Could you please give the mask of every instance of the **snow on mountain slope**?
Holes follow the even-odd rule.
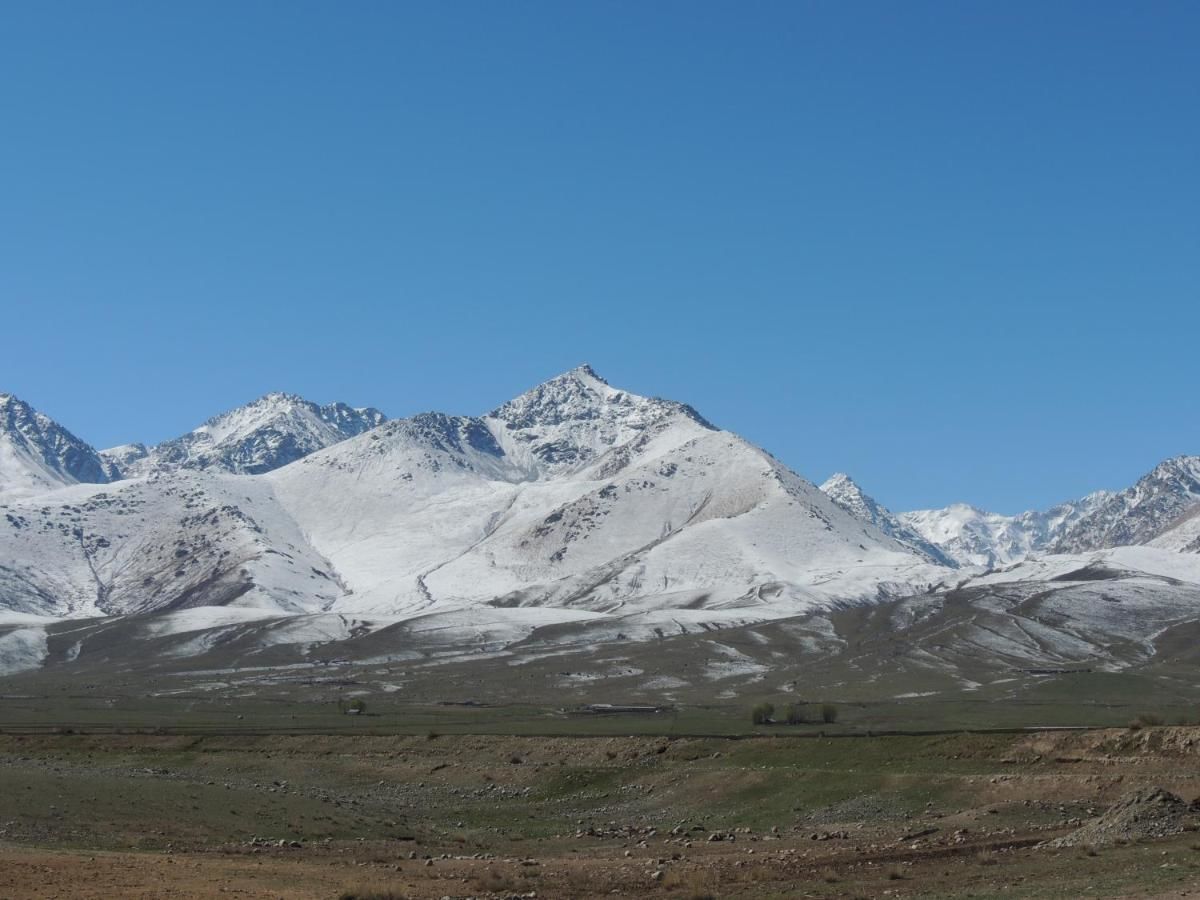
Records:
[[[113,475],[105,462],[95,450],[51,419],[9,393],[0,393],[0,501],[32,496],[64,486],[79,483],[106,483]]]
[[[1171,525],[1157,537],[1149,542],[1147,546],[1163,548],[1185,553],[1200,554],[1200,503],[1191,507]]]
[[[1178,663],[1181,648],[1193,646],[1196,624],[1200,617],[1200,557],[1141,547],[1123,547],[1086,554],[1035,556],[999,571],[968,578],[949,588],[880,605],[873,614],[886,620],[886,626],[868,633],[868,642],[852,651],[863,676],[891,680],[919,671],[950,676],[971,691],[983,687],[982,681],[1011,685],[1026,675],[1038,679],[1063,671],[1077,675],[1090,672],[1111,672]]]
[[[886,584],[928,585],[945,573],[871,526],[854,520],[817,490],[741,439],[716,429],[683,404],[636,396],[611,388],[585,366],[554,379],[480,419],[427,416],[390,424],[273,473],[277,495],[318,550],[334,564],[353,593],[338,606],[359,613],[406,612],[494,602],[512,606],[563,606],[612,611],[627,603],[656,604],[755,602],[755,590],[793,591],[804,601],[874,597]]]
[[[857,519],[868,522],[890,536],[924,556],[932,563],[950,567],[958,567],[959,563],[942,549],[915,530],[902,522],[889,510],[863,491],[861,487],[849,476],[843,473],[836,473],[819,487],[838,505]]]
[[[516,483],[534,474],[511,464],[480,420],[431,414],[387,423],[371,432],[319,452],[268,475],[282,503],[316,548],[331,559],[355,594],[345,602],[349,608],[412,612],[430,605],[423,584],[423,575],[475,543],[487,530],[489,523],[511,503]]]
[[[414,652],[386,645],[387,640],[414,640],[451,654],[528,639],[538,628],[559,627],[562,641],[612,640],[753,623],[843,601],[868,600],[926,588],[949,572],[835,505],[826,495],[738,436],[718,430],[683,404],[632,395],[610,387],[586,367],[567,372],[482,418],[427,414],[383,424],[263,475],[235,474],[180,465],[104,486],[75,486],[5,507],[0,529],[0,601],[20,614],[69,618],[156,614],[147,631],[121,629],[132,640],[150,640],[166,656],[208,653],[218,646],[252,654],[280,644],[315,646],[371,634],[385,656]],[[33,665],[44,651],[36,623],[8,640],[11,665]],[[260,430],[255,418],[210,426],[212,447]]]
[[[945,573],[877,531],[853,520],[810,485],[740,438],[725,432],[707,432],[609,478],[576,480],[571,500],[553,507],[544,500],[548,491],[541,485],[524,486],[522,498],[484,539],[426,579],[434,595],[467,596],[480,583],[503,590],[496,604],[569,606],[607,612],[675,606],[710,609],[724,605],[752,606],[785,594],[799,607],[835,597],[854,599],[876,596],[885,583],[926,584]],[[552,491],[556,500],[566,492],[559,486]]]
[[[1013,516],[986,512],[965,504],[955,504],[945,508],[899,513],[898,519],[961,565],[991,568],[1010,564],[1048,547],[1066,530],[1107,502],[1111,495],[1103,490],[1078,500],[1060,504],[1045,511],[1029,511]]]
[[[149,457],[151,451],[146,445],[139,442],[135,442],[105,449],[100,451],[100,456],[104,460],[110,471],[114,473],[114,480],[125,477],[134,475],[139,469],[141,462]]]
[[[1016,581],[1037,582],[1060,582],[1097,580],[1114,573],[1137,573],[1162,579],[1169,579],[1200,585],[1200,557],[1161,548],[1145,546],[1125,546],[1074,554],[1056,554],[1036,555],[1009,567],[978,576],[967,583],[978,585],[993,585]]]
[[[169,468],[210,469],[241,474],[257,474],[270,471],[377,426],[387,419],[382,413],[372,408],[355,409],[339,402],[321,406],[291,394],[271,393],[241,407],[214,417],[192,432],[148,449],[136,444],[115,448],[105,454],[128,476]]]
[[[305,612],[326,609],[342,594],[342,587],[326,561],[314,552],[271,493],[271,485],[260,479],[184,471],[100,486],[81,485],[0,507],[0,601],[7,610],[60,617],[110,616],[201,606],[230,605],[267,608],[283,612]]]
[[[901,522],[941,549],[961,566],[980,566],[988,568],[1011,563],[1024,557],[1036,548],[1034,538],[1016,517],[986,512],[966,504],[954,504],[942,509],[912,511],[898,514]]]
[[[155,449],[131,444],[99,454],[24,405],[2,421],[17,493],[0,502],[0,670],[13,671],[88,657],[88,647],[143,642],[167,660],[203,657],[305,665],[361,641],[355,658],[436,661],[514,652],[550,655],[616,641],[639,641],[825,614],[848,602],[880,601],[914,618],[894,633],[917,627],[931,609],[953,624],[953,634],[921,633],[923,658],[951,652],[965,665],[986,650],[1007,661],[1102,658],[1115,668],[1154,653],[1153,629],[1187,622],[1200,590],[1200,520],[1196,457],[1168,461],[1128,492],[1095,495],[1042,512],[1000,517],[964,505],[894,515],[843,475],[815,487],[736,434],[719,430],[685,404],[635,395],[611,386],[586,366],[565,373],[478,418],[429,413],[387,423],[376,411],[317,406],[289,395],[269,395]],[[1087,532],[1153,544],[1068,555],[1041,555],[1062,536]],[[93,618],[68,642],[56,619]],[[117,473],[144,473],[108,484],[76,483]],[[980,577],[951,565],[995,570]]]
[[[1163,536],[1168,544],[1172,542],[1165,533],[1188,520],[1200,504],[1200,456],[1180,456],[1162,462],[1134,485],[1120,492],[1110,495],[1087,515],[1072,523],[1052,545],[1055,552],[1077,552],[1126,545],[1147,544]],[[1176,541],[1182,549],[1188,541]]]

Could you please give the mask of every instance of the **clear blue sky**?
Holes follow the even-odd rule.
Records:
[[[0,383],[97,445],[165,439],[273,388],[406,414],[426,409],[478,413],[585,359],[619,387],[689,401],[718,424],[746,435],[815,481],[845,469],[894,509],[965,500],[1006,513],[1129,482],[1164,456],[1200,451],[1200,4],[1099,2],[660,2],[5,3],[0,19]]]

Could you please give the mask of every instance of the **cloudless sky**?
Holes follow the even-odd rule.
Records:
[[[14,392],[96,445],[167,439],[271,389],[377,407],[396,417],[428,409],[475,414],[586,360],[617,387],[686,401],[816,481],[843,469],[895,510],[965,501],[1007,513],[1129,483],[1165,456],[1200,452],[1200,7],[1196,2],[570,2],[64,2],[0,3],[0,389]]]

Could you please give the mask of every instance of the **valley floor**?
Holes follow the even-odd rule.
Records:
[[[576,898],[642,896],[695,900],[705,897],[1180,897],[1200,894],[1200,835],[1192,830],[1158,839],[1118,834],[1111,845],[1049,849],[1043,843],[1072,832],[1136,788],[1163,787],[1189,800],[1200,794],[1200,729],[1185,726],[1041,733],[812,738],[439,736],[301,735],[1,734],[0,746],[0,897],[200,897],[505,897]]]

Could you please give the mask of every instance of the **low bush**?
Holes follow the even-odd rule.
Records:
[[[773,704],[765,701],[754,706],[751,711],[752,724],[757,725],[769,724],[772,721],[775,710]]]

